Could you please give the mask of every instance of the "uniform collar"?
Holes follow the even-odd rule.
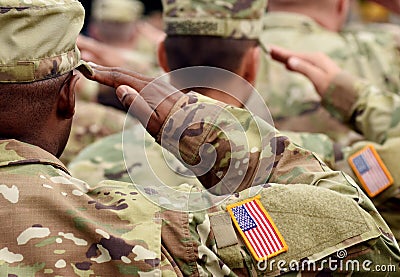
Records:
[[[54,156],[48,152],[36,146],[15,140],[0,140],[0,168],[3,167],[16,165],[35,164],[42,164],[51,165],[64,171],[69,174],[69,173],[65,165],[58,159]]]
[[[308,16],[296,13],[284,12],[267,12],[263,17],[263,30],[267,30],[273,28],[289,28],[293,29],[294,28],[310,32],[320,31],[324,31],[324,28],[321,26],[314,20]]]

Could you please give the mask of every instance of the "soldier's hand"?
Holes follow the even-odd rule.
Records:
[[[91,61],[97,64],[105,66],[114,67],[119,67],[124,65],[126,61],[125,60],[126,55],[124,55],[124,49],[119,49],[100,42],[88,37],[81,35],[80,34],[77,40],[77,45],[81,52],[81,56],[83,60],[87,61]]]
[[[85,77],[105,85],[115,88],[118,97],[123,105],[133,116],[137,118],[152,136],[156,136],[160,130],[169,113],[174,105],[184,94],[168,83],[153,79],[129,70],[121,68],[110,68],[90,63],[94,73]]]
[[[271,57],[276,60],[286,65],[289,70],[297,72],[302,74],[306,76],[314,85],[318,93],[322,96],[326,91],[333,80],[342,70],[333,60],[326,55],[322,53],[300,53],[286,50],[275,46],[271,46],[270,51]]]

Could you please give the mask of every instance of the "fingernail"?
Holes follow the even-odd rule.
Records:
[[[117,88],[116,93],[117,96],[119,100],[121,100],[123,96],[123,95],[127,93],[127,88],[125,86],[121,86]]]
[[[290,67],[294,68],[298,66],[300,62],[300,60],[299,59],[295,57],[291,57],[290,59],[289,57],[288,63]]]
[[[120,101],[123,102],[126,96],[130,95],[128,94],[134,94],[138,92],[132,88],[128,86],[123,85],[119,87],[118,88],[116,91],[117,96]]]
[[[88,65],[92,67],[97,67],[98,65],[93,62],[87,62]]]

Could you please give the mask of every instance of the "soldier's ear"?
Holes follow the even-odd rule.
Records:
[[[337,2],[336,9],[339,14],[341,14],[345,12],[347,12],[347,8],[349,3],[348,4],[348,0],[338,0]]]
[[[338,0],[336,3],[336,12],[340,20],[338,30],[342,29],[341,28],[348,16],[350,7],[350,1],[348,0]]]
[[[336,16],[332,17],[337,19],[333,23],[337,25],[334,28],[335,31],[340,31],[345,23],[348,17],[349,13],[350,5],[350,1],[348,0],[337,0],[336,3],[336,12],[335,10]]]
[[[70,119],[74,116],[75,110],[75,87],[80,77],[80,75],[76,73],[74,73],[69,77],[68,77],[62,86],[60,90],[57,105],[57,115],[65,119]]]
[[[251,47],[244,56],[242,65],[244,69],[244,71],[243,78],[251,84],[254,85],[256,80],[258,70],[259,66],[260,54],[260,49],[257,45],[257,47]]]
[[[158,44],[158,52],[157,50],[158,57],[158,61],[160,66],[166,73],[170,72],[170,69],[168,65],[168,60],[165,47],[165,39]]]

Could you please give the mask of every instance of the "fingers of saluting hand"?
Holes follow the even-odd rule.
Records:
[[[321,93],[326,90],[326,89],[329,85],[329,81],[330,81],[329,77],[324,71],[307,61],[300,59],[296,57],[291,57],[288,61],[288,68],[291,70],[295,71],[304,75],[311,80],[315,87],[318,92]]]
[[[119,68],[112,68],[104,67],[90,63],[89,63],[93,70],[93,75],[86,75],[87,78],[100,83],[111,87],[116,88],[122,85],[127,85],[133,88],[138,91],[141,91],[149,82],[150,78],[143,78],[140,74],[130,71]]]
[[[288,65],[288,63],[290,58],[295,57],[308,62],[309,63],[318,66],[321,64],[325,57],[320,53],[304,53],[292,51],[282,48],[275,46],[270,46],[270,51],[271,57],[275,60],[285,64]]]
[[[142,125],[146,127],[147,131],[153,136],[157,135],[165,119],[157,116],[155,109],[151,107],[147,101],[134,89],[129,86],[123,85],[116,88],[116,93],[121,103],[122,103],[126,110],[129,110],[129,113],[135,117],[140,121]]]
[[[105,67],[93,64],[89,64],[93,67],[93,74],[85,77],[105,85],[115,88],[118,97],[126,109],[134,116],[139,119],[149,132],[153,136],[157,134],[173,106],[183,94],[170,84],[161,80],[154,80],[150,78],[129,70],[121,68],[113,68]]]
[[[294,53],[285,49],[275,46],[270,46],[269,48],[270,50],[270,54],[273,59],[282,63],[287,64],[288,60]]]
[[[93,63],[91,63],[89,62],[90,65],[98,71],[114,71],[142,80],[148,82],[150,82],[154,80],[154,78],[148,77],[144,75],[134,71],[120,67],[109,67],[103,66]]]

